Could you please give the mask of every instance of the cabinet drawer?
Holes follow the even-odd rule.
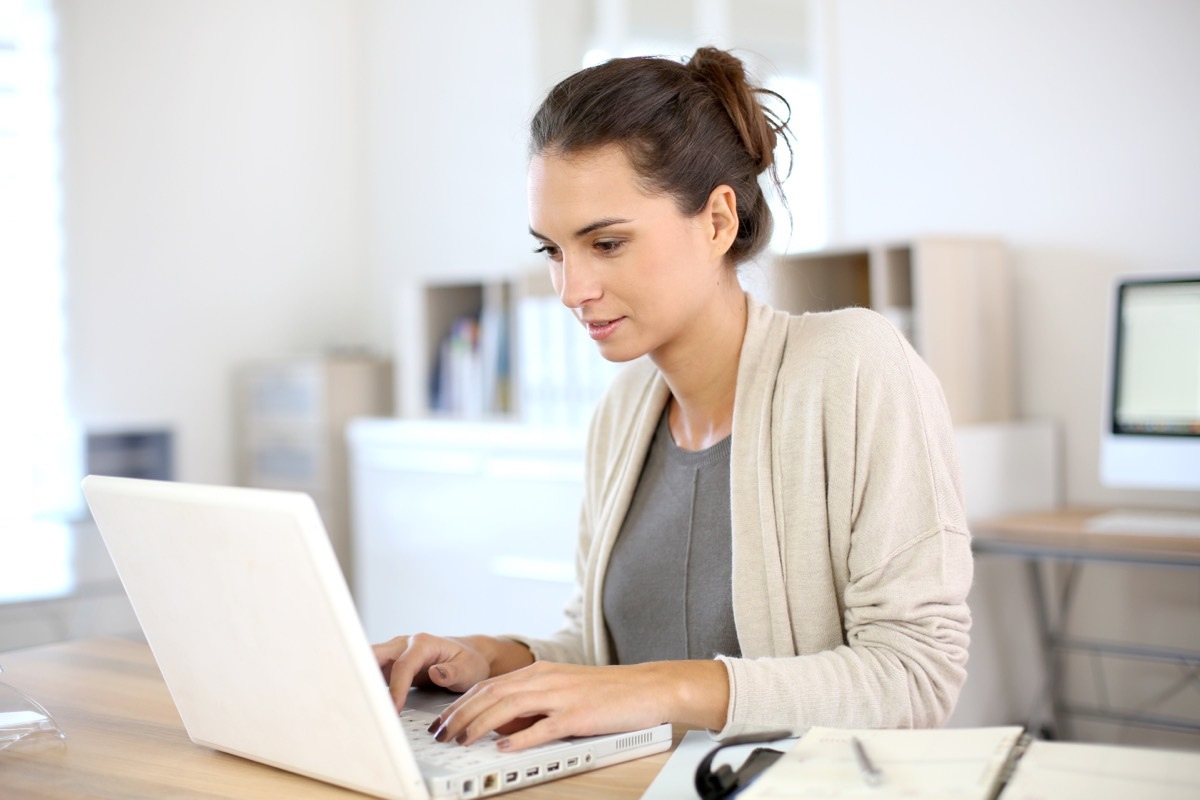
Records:
[[[314,425],[319,423],[324,412],[322,365],[318,362],[305,362],[299,361],[261,365],[241,372],[240,389],[245,416],[249,419],[260,419],[306,421]]]

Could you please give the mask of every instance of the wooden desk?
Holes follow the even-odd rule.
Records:
[[[973,523],[973,551],[978,554],[1004,555],[1024,559],[1028,566],[1046,672],[1045,702],[1049,709],[1054,736],[1070,738],[1067,715],[1085,716],[1129,724],[1196,733],[1200,731],[1200,722],[1188,719],[1125,712],[1105,706],[1068,705],[1064,698],[1060,652],[1070,650],[1135,659],[1165,661],[1200,666],[1200,653],[1188,650],[1068,637],[1064,625],[1076,585],[1074,570],[1068,577],[1057,605],[1052,603],[1048,579],[1040,565],[1054,561],[1078,565],[1091,561],[1170,568],[1200,568],[1200,537],[1148,535],[1132,531],[1128,533],[1098,533],[1087,531],[1086,521],[1104,510],[1071,508],[1038,513],[1021,514]]]
[[[1147,535],[1134,531],[1127,533],[1093,533],[1085,529],[1086,520],[1103,513],[1103,509],[1068,508],[1052,511],[1013,515],[973,523],[972,528],[975,552],[1001,554],[1052,559],[1106,561],[1177,567],[1200,567],[1200,537]]]
[[[45,706],[68,735],[66,743],[0,752],[0,798],[107,798],[129,800],[140,798],[364,798],[360,794],[191,743],[147,645],[119,639],[89,639],[0,654],[1,680],[24,691]],[[670,755],[663,753],[503,795],[524,800],[612,798],[638,798]]]

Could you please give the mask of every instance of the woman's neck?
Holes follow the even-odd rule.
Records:
[[[669,352],[652,355],[671,391],[668,412],[668,422],[673,439],[681,449],[695,451],[706,449],[731,434],[738,364],[747,321],[747,304],[744,292],[738,287],[736,293],[729,292],[722,296],[717,308],[696,326],[690,341],[674,343]]]

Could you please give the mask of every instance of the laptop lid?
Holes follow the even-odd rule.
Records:
[[[83,481],[83,491],[190,738],[197,743],[373,795],[391,798],[427,798],[426,786],[405,739],[313,500],[300,493],[90,476]]]

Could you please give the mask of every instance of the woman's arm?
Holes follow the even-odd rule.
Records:
[[[964,531],[944,530],[915,540],[878,568],[856,576],[844,590],[843,642],[816,646],[806,654],[789,657],[722,659],[730,675],[731,694],[729,719],[719,730],[719,738],[787,728],[798,733],[811,725],[876,728],[936,727],[945,724],[965,679],[971,619],[965,600],[972,578],[969,538]],[[839,634],[831,624],[829,635]]]

